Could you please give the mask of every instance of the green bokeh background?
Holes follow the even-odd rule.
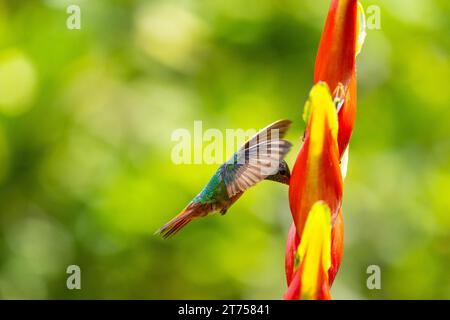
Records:
[[[287,137],[295,144],[286,161],[292,165],[297,154],[304,125],[301,116],[303,104],[311,87],[315,55],[328,8],[329,0],[267,0],[57,1],[0,1],[0,298],[98,298],[280,299],[286,288],[284,276],[284,245],[291,218],[285,186],[264,182],[248,191],[224,216],[213,216],[194,223],[167,242],[153,235],[155,230],[183,208],[199,192],[218,165],[175,165],[171,160],[171,133],[178,128],[193,129],[193,120],[203,120],[203,128],[260,128],[277,119],[288,118],[295,121]],[[363,0],[363,6],[378,5],[381,9],[381,30],[368,30],[366,43],[358,59],[358,113],[351,144],[349,167],[344,191],[345,253],[332,292],[334,299],[361,299],[450,298],[450,129],[449,0]],[[73,263],[82,269],[82,290],[66,289],[66,268]],[[81,30],[66,29],[67,5],[75,3],[81,6]],[[374,264],[381,267],[381,290],[366,289],[367,267]]]

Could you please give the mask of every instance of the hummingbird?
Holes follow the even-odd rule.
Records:
[[[156,232],[164,238],[172,236],[188,224],[192,220],[215,213],[225,214],[230,207],[239,199],[246,190],[263,180],[269,180],[289,185],[290,175],[290,170],[284,158],[292,146],[290,142],[282,139],[291,125],[291,120],[279,120],[262,129],[242,145],[234,155],[219,167],[205,187],[181,212]]]

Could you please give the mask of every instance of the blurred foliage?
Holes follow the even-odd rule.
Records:
[[[193,128],[193,120],[203,120],[203,128],[260,128],[277,119],[288,118],[295,122],[287,137],[295,144],[287,160],[292,164],[298,151],[304,126],[301,116],[303,104],[311,86],[315,55],[328,8],[329,0],[182,0],[0,1],[0,298],[179,298],[232,299],[281,298],[286,288],[284,276],[284,247],[290,220],[286,186],[265,182],[248,191],[224,217],[215,216],[193,223],[171,240],[163,241],[152,233],[185,206],[197,194],[218,166],[214,165],[174,165],[171,161],[171,133],[178,128]],[[344,260],[333,288],[334,299],[353,298],[450,298],[450,196],[450,160],[449,21],[450,6],[448,0],[362,0],[364,7],[374,4],[381,6],[381,30],[369,30],[364,47],[358,59],[359,88],[357,121],[352,140],[344,200],[344,216],[346,231]],[[66,267],[72,263],[82,267],[82,290],[66,290]],[[382,290],[366,289],[366,268],[373,263],[382,267]],[[66,29],[67,5],[75,3],[81,5],[81,30]]]

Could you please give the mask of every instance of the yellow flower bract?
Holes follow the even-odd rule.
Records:
[[[300,293],[301,299],[315,299],[320,291],[319,272],[323,272],[326,276],[323,280],[328,282],[328,271],[331,265],[331,214],[328,206],[325,202],[319,201],[314,204],[309,213],[298,250],[302,269],[301,280],[301,291]]]

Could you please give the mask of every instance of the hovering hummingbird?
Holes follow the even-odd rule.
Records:
[[[292,146],[290,142],[282,139],[292,122],[288,120],[279,120],[262,129],[252,137],[227,161],[221,165],[201,192],[176,216],[157,231],[163,238],[167,238],[176,233],[194,219],[218,212],[224,215],[232,204],[241,197],[244,191],[253,186],[262,180],[270,180],[289,185],[290,171],[284,158]]]

